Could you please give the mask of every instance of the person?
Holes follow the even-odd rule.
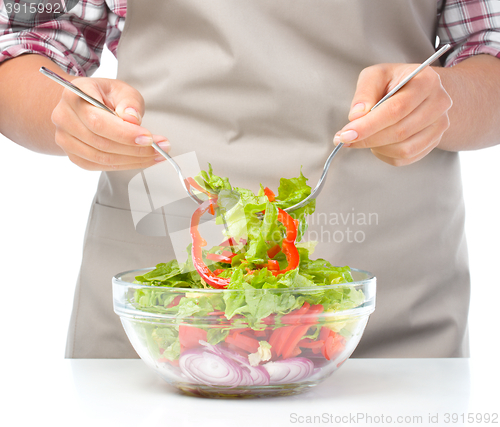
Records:
[[[35,15],[31,20],[7,13],[8,1],[2,4],[0,27],[0,131],[15,142],[37,152],[66,156],[80,168],[103,171],[91,210],[68,339],[66,357],[137,357],[112,309],[110,278],[120,271],[153,265],[174,256],[167,237],[138,234],[131,217],[127,183],[139,172],[162,160],[150,145],[154,141],[174,155],[195,151],[202,165],[211,162],[217,174],[230,177],[234,185],[254,189],[261,183],[277,186],[278,178],[298,175],[301,166],[305,177],[318,177],[333,141],[346,143],[330,172],[308,231],[320,241],[316,253],[340,265],[347,264],[374,272],[378,278],[377,307],[354,357],[462,357],[468,355],[467,322],[469,283],[458,151],[484,148],[498,143],[500,100],[500,11],[495,0],[399,0],[328,2],[321,0],[211,0],[174,0],[169,2],[102,0],[92,2],[80,1],[65,13],[51,18]],[[453,47],[441,66],[429,67],[373,112],[370,108],[435,50],[436,34],[440,44],[451,43]],[[37,73],[41,65],[52,69],[116,111],[118,118],[96,109]],[[118,79],[88,78],[97,67],[104,42],[118,58]]]

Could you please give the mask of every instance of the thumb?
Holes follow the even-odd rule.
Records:
[[[362,70],[359,76],[355,93],[351,105],[348,117],[349,121],[352,121],[366,115],[373,107],[386,93],[391,79],[388,67],[381,65],[375,65]]]
[[[145,109],[144,99],[140,93],[133,87],[122,81],[114,79],[102,79],[106,81],[101,86],[106,95],[107,98],[112,105],[117,115],[125,121],[138,125],[141,125]]]

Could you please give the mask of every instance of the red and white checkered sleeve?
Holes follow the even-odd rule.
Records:
[[[40,54],[50,58],[65,71],[70,74],[82,76],[90,75],[98,68],[106,36],[109,10],[104,0],[92,0],[70,1],[52,0],[48,2],[39,2],[44,5],[51,4],[51,14],[46,10],[31,13],[27,8],[31,4],[26,0],[0,0],[0,62],[28,53]],[[68,6],[69,10],[64,10],[60,13],[54,13],[55,8],[59,3],[59,8]]]
[[[487,54],[500,58],[500,0],[448,0],[439,19],[437,33],[441,44],[451,43],[453,49],[446,59],[445,66],[452,66],[474,55]]]

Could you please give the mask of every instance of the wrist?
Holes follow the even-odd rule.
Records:
[[[63,88],[49,80],[38,71],[41,66],[54,70],[65,78],[72,81],[75,77],[62,72],[49,58],[36,54],[25,54],[0,64],[0,132],[8,138],[30,150],[46,154],[59,155],[65,155],[63,151],[55,142],[55,127],[51,120],[52,111],[60,100]]]

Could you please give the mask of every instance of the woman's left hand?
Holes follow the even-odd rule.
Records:
[[[341,142],[353,148],[370,148],[376,157],[389,164],[399,166],[411,164],[423,158],[437,146],[450,124],[448,112],[452,105],[452,100],[442,85],[440,77],[431,67],[427,67],[410,81],[394,95],[371,112],[370,109],[420,64],[381,64],[366,68],[360,74],[349,114],[350,123],[335,135],[334,144]]]

